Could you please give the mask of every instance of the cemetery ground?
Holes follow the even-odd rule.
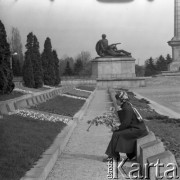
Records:
[[[88,87],[82,86],[79,93],[77,89],[71,90],[69,94],[65,93],[64,96],[59,95],[43,103],[27,109],[21,109],[11,114],[7,115],[3,115],[0,120],[0,144],[1,142],[0,151],[0,179],[5,180],[18,180],[25,175],[26,172],[31,169],[44,152],[50,147],[56,137],[64,128],[67,124],[69,120],[66,119],[73,119],[74,114],[78,112],[95,87]],[[31,92],[28,90],[19,93],[18,96],[34,92],[31,88]],[[3,99],[3,100],[16,98],[15,93],[7,96],[9,97]],[[43,91],[48,88],[41,88],[38,92]],[[81,94],[81,96],[77,96]],[[80,97],[83,96],[84,98]]]

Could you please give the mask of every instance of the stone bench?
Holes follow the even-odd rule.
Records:
[[[145,164],[147,163],[147,159],[150,157],[160,153],[164,152],[165,150],[163,143],[158,139],[155,140],[150,142],[149,142],[140,146],[140,161],[141,171],[142,175],[145,175]]]
[[[156,137],[152,131],[149,131],[148,135],[145,136],[137,139],[136,146],[136,154],[137,162],[140,162],[140,147],[145,144],[156,140]]]
[[[157,164],[157,163],[159,164],[162,163],[164,167],[160,167],[158,171],[159,171],[159,174],[165,178],[165,179],[167,178],[163,175],[165,175],[165,171],[172,169],[172,165],[171,167],[170,162],[173,166],[178,167],[174,156],[170,151],[165,151],[161,153],[159,153],[157,154],[148,158],[147,159],[148,164]],[[149,176],[150,180],[154,180],[159,179],[156,176],[156,171],[157,171],[156,167],[150,167]],[[159,163],[158,162],[159,159]]]

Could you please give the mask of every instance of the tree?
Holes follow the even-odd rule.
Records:
[[[151,56],[150,59],[146,60],[145,63],[145,71],[144,75],[147,76],[151,76],[157,74],[155,65],[153,60]]]
[[[55,83],[55,73],[53,56],[52,49],[51,41],[49,37],[47,37],[44,44],[44,48],[41,58],[42,62],[43,72],[44,84],[49,85],[54,85]]]
[[[160,57],[157,59],[156,63],[156,67],[157,71],[160,71],[158,72],[163,71],[167,71],[168,66],[167,62],[163,56],[161,54]]]
[[[168,64],[172,63],[172,59],[170,55],[171,54],[167,54],[166,59],[167,64],[170,65]]]
[[[81,59],[77,59],[74,65],[74,74],[76,75],[80,75],[80,73],[83,69],[83,64]]]
[[[43,86],[43,74],[42,67],[41,58],[39,50],[39,43],[36,36],[34,34],[33,47],[33,51],[32,62],[34,77],[34,82],[35,82],[34,86],[35,88],[39,88]]]
[[[65,70],[64,75],[69,76],[73,75],[72,69],[71,69],[69,61],[68,60],[66,66]]]
[[[33,50],[34,36],[32,32],[27,35],[27,41],[26,46],[25,44],[27,51],[26,49],[25,55],[25,59],[23,67],[23,78],[25,85],[26,86],[31,88],[35,87],[34,77],[33,66],[32,60],[33,54]]]
[[[20,33],[18,29],[14,27],[12,27],[10,39],[9,37],[9,40],[11,52],[12,54],[16,52],[18,54],[12,57],[13,59],[12,63],[13,73],[15,76],[19,76],[22,75],[23,59],[23,53],[21,39]]]
[[[60,72],[59,68],[60,70],[59,65],[59,61],[56,50],[53,50],[53,56],[54,62],[55,76],[55,84],[53,85],[59,85],[60,81],[61,81],[60,76]]]
[[[13,77],[12,70],[10,68],[10,56],[11,56],[9,44],[7,41],[7,37],[5,28],[3,23],[0,20],[0,94],[7,94],[12,92],[14,88]]]
[[[15,56],[12,56],[12,67],[13,75],[16,76],[21,76],[22,74],[22,70],[19,59]]]
[[[91,56],[89,52],[87,51],[82,51],[77,57],[78,60],[79,58],[82,62],[83,67],[82,68],[81,73],[80,71],[79,75],[91,75],[92,71],[92,63],[90,62],[91,58]]]
[[[25,61],[23,67],[23,78],[25,86],[30,87],[28,88],[33,88],[35,85],[34,79],[33,68],[30,55],[28,53],[25,58]]]

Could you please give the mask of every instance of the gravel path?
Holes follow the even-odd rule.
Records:
[[[88,127],[87,121],[98,115],[99,115],[108,110],[111,104],[107,92],[104,90],[97,90],[94,98],[91,103],[87,112],[82,121],[78,124],[73,133],[64,151],[58,159],[52,171],[48,176],[47,180],[103,180],[107,179],[107,163],[102,162],[102,159],[106,157],[104,153],[111,137],[111,133],[109,129],[104,126],[96,126],[98,127],[92,126],[89,132],[86,131]]]

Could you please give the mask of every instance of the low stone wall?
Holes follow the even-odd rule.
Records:
[[[163,168],[159,168],[160,170],[160,176],[161,174],[164,178],[164,174],[163,173],[167,170],[172,169],[172,164],[170,167],[169,165],[171,162],[174,166],[178,167],[174,156],[170,151],[166,151],[164,146],[162,142],[156,137],[152,131],[149,131],[148,135],[137,139],[136,147],[136,151],[137,163],[139,163],[140,167],[141,174],[144,178],[146,176],[147,178],[147,164],[150,168],[148,169],[150,170],[148,176],[150,180],[155,180],[157,179],[156,174],[157,170],[157,166],[156,166],[158,162],[163,164],[164,167]],[[113,102],[115,108],[117,111],[117,106],[116,101],[114,95],[115,95],[115,91],[113,89],[109,89],[109,92],[111,99]]]
[[[52,89],[45,91],[43,91],[37,95],[28,95],[30,94],[21,97],[5,101],[1,102],[0,105],[0,114],[7,114],[21,108],[33,106],[37,104],[43,103],[44,102],[54,97],[59,94],[61,94],[67,92],[73,88],[72,86],[64,86],[64,87]]]
[[[67,85],[79,85],[84,84],[89,85],[96,86],[96,80],[89,79],[91,80],[83,79],[74,79],[70,80],[63,80],[61,81],[61,85],[64,85],[62,86]]]

